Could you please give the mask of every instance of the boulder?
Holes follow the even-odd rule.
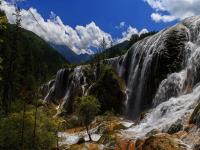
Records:
[[[174,138],[168,134],[158,134],[153,136],[152,136],[145,140],[144,144],[142,146],[142,150],[185,150],[187,149],[178,139]]]
[[[183,130],[183,126],[180,119],[179,121],[178,119],[178,121],[171,125],[172,126],[168,129],[167,133],[169,134],[173,134],[178,132],[182,130]]]
[[[157,129],[154,129],[152,130],[146,134],[146,137],[149,137],[157,134],[161,132]]]
[[[190,118],[189,123],[192,124],[196,124],[199,128],[200,126],[200,103],[199,103],[194,110]]]
[[[125,139],[117,139],[117,143],[115,149],[116,150],[135,150],[135,142],[131,140]]]

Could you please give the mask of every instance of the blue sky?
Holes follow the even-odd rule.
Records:
[[[173,25],[182,20],[188,17],[200,14],[200,0],[58,0],[26,0],[26,2],[20,4],[21,10],[22,27],[35,33],[48,42],[61,45],[65,45],[72,49],[76,54],[87,53],[93,53],[94,49],[98,48],[103,38],[108,43],[112,42],[117,43],[129,40],[132,34],[140,34],[149,31],[157,31]],[[15,16],[13,16],[15,9],[14,5],[7,5],[11,0],[4,0],[2,5],[0,5],[0,9],[6,12],[7,17],[10,23],[15,23]]]
[[[38,12],[45,18],[49,18],[50,12],[52,11],[61,18],[64,23],[74,27],[77,25],[85,25],[93,21],[103,30],[109,33],[115,37],[119,37],[123,29],[116,29],[115,26],[119,25],[120,22],[126,22],[127,25],[131,25],[139,30],[146,28],[150,31],[156,30],[160,30],[171,25],[175,24],[175,22],[165,23],[157,23],[151,19],[151,15],[154,11],[147,3],[142,0],[58,0],[43,0],[27,0],[24,7],[29,8],[27,7],[32,7],[37,8]]]

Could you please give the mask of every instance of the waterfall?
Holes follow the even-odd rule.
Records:
[[[67,112],[69,113],[73,111],[72,104],[73,106],[73,100],[76,96],[80,96],[85,95],[86,91],[86,86],[88,86],[88,84],[86,80],[86,78],[83,72],[83,68],[86,66],[78,66],[73,69],[61,69],[57,72],[56,79],[50,82],[43,86],[43,90],[46,91],[46,95],[44,99],[44,102],[53,102],[59,105],[58,108],[58,113],[56,114],[59,114],[63,112]]]
[[[183,21],[182,24],[186,26],[188,29],[189,36],[189,40],[185,42],[184,55],[182,63],[182,68],[180,71],[168,74],[166,78],[162,80],[156,92],[155,96],[152,101],[154,108],[149,110],[146,114],[145,118],[137,124],[129,129],[122,132],[124,135],[134,139],[144,137],[150,132],[155,129],[163,132],[167,132],[171,125],[179,120],[181,120],[182,125],[187,125],[188,119],[193,111],[195,107],[200,101],[200,47],[199,43],[200,37],[200,17],[193,17]]]
[[[200,37],[199,33],[200,29],[200,17],[198,16],[186,19],[180,23],[170,28],[163,30],[156,34],[152,36],[146,38],[134,44],[125,55],[107,60],[106,61],[113,66],[121,77],[125,79],[127,87],[126,94],[127,92],[126,111],[128,117],[133,119],[137,118],[140,113],[150,108],[158,106],[159,104],[168,100],[172,97],[178,97],[185,94],[189,93],[193,91],[193,87],[200,81],[200,70],[200,55],[199,51]]]
[[[165,132],[169,129],[170,125],[177,121],[179,118],[183,121],[187,116],[191,114],[194,109],[195,105],[198,101],[200,97],[200,85],[199,85],[193,89],[193,92],[185,95],[182,95],[176,98],[171,98],[167,101],[160,104],[158,106],[147,113],[146,117],[137,125],[125,131],[122,132],[124,132],[124,136],[134,137],[135,139],[143,137],[149,132],[155,129],[162,131],[164,130]]]

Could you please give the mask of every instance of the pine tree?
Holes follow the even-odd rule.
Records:
[[[102,58],[101,59],[107,58],[106,57],[106,52],[105,51],[108,45],[108,44],[105,39],[106,38],[103,38],[100,44],[99,48],[100,50],[101,55],[102,53]]]

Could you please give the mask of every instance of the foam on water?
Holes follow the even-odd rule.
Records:
[[[197,86],[193,91],[192,93],[180,96],[176,98],[172,98],[167,101],[162,103],[155,108],[150,111],[142,122],[135,126],[123,132],[125,137],[126,136],[127,136],[135,138],[143,137],[149,132],[154,129],[157,129],[161,131],[163,130],[167,130],[170,126],[172,124],[177,121],[177,120],[185,117],[193,111],[195,105],[199,99],[200,97],[200,86]]]

